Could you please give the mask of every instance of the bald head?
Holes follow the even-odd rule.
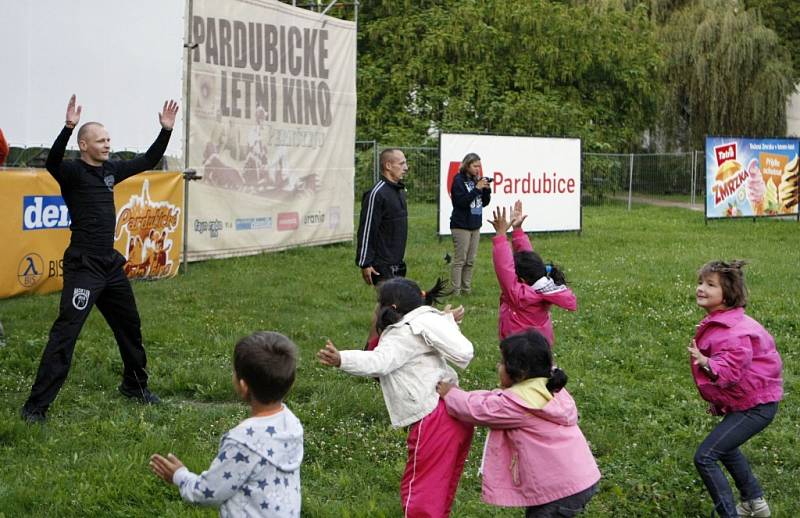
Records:
[[[105,127],[100,123],[96,122],[87,122],[80,127],[77,136],[77,140],[79,144],[81,140],[85,138],[88,132],[94,128],[101,128]]]
[[[102,124],[95,122],[90,122],[81,126],[78,132],[77,138],[82,160],[90,165],[99,166],[103,163],[108,160],[110,149],[110,138],[108,132]]]
[[[389,148],[382,151],[379,158],[381,171],[382,175],[392,182],[400,182],[404,177],[408,170],[407,162],[404,153],[399,148]]]

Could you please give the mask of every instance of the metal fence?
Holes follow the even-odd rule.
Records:
[[[582,205],[627,204],[629,210],[634,203],[657,203],[668,205],[702,207],[705,190],[705,167],[703,151],[651,154],[614,154],[582,153]],[[439,149],[432,147],[399,147],[405,154],[409,164],[409,173],[406,179],[408,199],[412,201],[436,203],[439,190]],[[375,141],[358,141],[356,145],[356,201],[373,184],[379,174],[377,160],[380,151],[392,146],[381,145]]]
[[[582,153],[582,205],[592,205],[625,203],[629,208],[635,203],[656,203],[669,205],[702,207],[705,191],[705,172],[704,155],[702,151],[652,154],[616,154]],[[437,202],[439,189],[439,149],[435,147],[399,147],[405,154],[409,164],[409,173],[406,179],[407,196],[410,201],[433,203]],[[362,195],[377,179],[379,174],[378,159],[380,151],[389,147],[374,141],[356,141],[354,150],[355,166],[355,197],[358,202]],[[12,148],[5,167],[44,167],[48,148]],[[124,150],[113,153],[113,158],[125,159],[134,156],[135,152]],[[78,157],[78,151],[69,150],[67,157]]]

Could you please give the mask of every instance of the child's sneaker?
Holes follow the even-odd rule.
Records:
[[[742,501],[736,508],[737,512],[740,517],[757,517],[762,518],[771,516],[771,512],[767,503],[763,497],[761,497],[747,501]]]

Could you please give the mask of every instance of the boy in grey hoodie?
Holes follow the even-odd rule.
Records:
[[[176,456],[170,453],[165,457],[155,453],[150,460],[150,468],[159,477],[178,486],[181,496],[185,501],[205,505],[219,505],[221,517],[255,516],[274,517],[299,517],[301,508],[300,469],[303,453],[303,429],[301,423],[282,401],[294,382],[298,352],[296,345],[283,335],[273,332],[258,332],[241,340],[235,345],[233,381],[236,392],[251,406],[251,416],[222,436],[218,454],[207,470],[198,475],[189,471]]]

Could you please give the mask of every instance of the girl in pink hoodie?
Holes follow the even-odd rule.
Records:
[[[698,448],[695,454],[694,463],[712,498],[716,513],[722,517],[752,516],[759,517],[771,516],[761,488],[739,447],[770,424],[775,415],[782,396],[782,362],[773,338],[759,323],[744,313],[747,295],[743,271],[744,261],[711,261],[699,269],[695,303],[708,313],[697,327],[694,338],[688,349],[692,359],[691,366],[694,381],[703,399],[709,402],[709,413],[724,416]],[[737,506],[730,486],[717,461],[724,465],[733,479],[741,496],[742,502]]]
[[[523,214],[521,201],[517,201],[508,221],[506,217],[506,210],[498,208],[494,210],[492,224],[497,232],[493,240],[493,262],[501,290],[499,314],[499,336],[501,340],[510,335],[528,329],[535,329],[545,336],[552,347],[554,341],[553,328],[550,313],[551,306],[556,305],[570,311],[577,310],[576,296],[566,284],[565,276],[556,266],[544,263],[541,257],[535,252],[527,236],[521,228],[527,215]],[[513,226],[511,246],[505,233]]]
[[[451,416],[470,424],[489,427],[482,465],[482,499],[489,504],[510,507],[526,507],[526,517],[572,516],[581,511],[597,490],[600,473],[586,440],[577,424],[578,414],[574,400],[564,388],[568,378],[563,371],[554,367],[548,341],[534,329],[505,338],[500,344],[501,360],[497,365],[501,389],[490,391],[482,390],[466,392],[451,383],[439,382],[436,387]]]

